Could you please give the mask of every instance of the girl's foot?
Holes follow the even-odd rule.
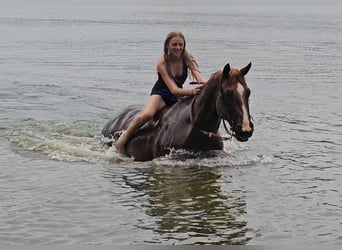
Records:
[[[127,133],[123,132],[115,144],[115,146],[117,153],[126,155],[125,147],[126,141],[126,134]]]

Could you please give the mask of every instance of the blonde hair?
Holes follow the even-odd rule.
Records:
[[[169,33],[168,34],[164,42],[164,58],[166,65],[167,70],[169,74],[170,75],[171,75],[170,64],[169,58],[168,47],[169,44],[171,39],[175,37],[179,37],[183,39],[184,44],[184,48],[182,54],[182,55],[184,58],[189,69],[199,71],[198,66],[198,64],[195,59],[191,54],[187,52],[186,47],[186,43],[185,38],[182,32],[177,31],[173,31]]]

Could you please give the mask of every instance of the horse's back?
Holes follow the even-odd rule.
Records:
[[[138,105],[130,105],[113,118],[109,119],[103,128],[101,133],[103,137],[110,138],[114,138],[114,140],[118,139],[120,133],[127,129],[129,125],[132,121],[142,110],[144,106]],[[168,112],[166,111],[172,107],[170,106],[165,107],[155,115],[153,119],[152,119],[146,123],[140,128],[137,131],[132,137],[133,138],[140,137],[144,137],[144,133],[145,134],[153,130],[153,128],[157,126],[159,118],[162,117],[163,113]],[[108,142],[108,145],[111,146],[112,142]]]
[[[190,133],[192,128],[190,116],[191,102],[191,98],[187,98],[181,100],[175,104],[163,113],[161,118],[159,121],[160,125],[158,134],[157,135],[156,142],[160,144],[160,147],[176,148],[183,148],[186,142],[186,140]]]
[[[190,134],[191,130],[189,114],[190,114],[190,107],[191,99],[185,98],[170,106],[166,106],[155,115],[154,118],[149,121],[140,128],[137,131],[130,139],[126,146],[127,154],[140,161],[149,160],[165,154],[171,148],[182,148],[188,135]],[[107,138],[112,138],[116,141],[120,135],[120,132],[126,130],[130,123],[142,110],[142,106],[136,105],[130,105],[115,117],[109,120],[105,125],[102,131],[102,135]],[[107,141],[107,146],[112,146],[112,140]]]

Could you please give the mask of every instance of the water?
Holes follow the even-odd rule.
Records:
[[[340,80],[342,76],[342,22],[341,9],[331,8],[165,7],[84,7],[62,8],[36,7],[17,9],[1,8],[0,13],[0,192],[0,243],[11,244],[275,244],[340,244],[342,240],[342,203],[341,182],[342,121]],[[235,67],[242,67],[252,61],[253,66],[246,78],[252,91],[250,104],[255,126],[255,133],[248,143],[240,143],[234,140],[226,143],[224,152],[195,155],[185,151],[179,151],[149,162],[141,163],[120,159],[111,148],[103,147],[100,142],[100,132],[107,120],[129,104],[144,103],[156,78],[154,65],[161,53],[165,35],[172,30],[181,30],[186,36],[188,50],[195,55],[206,78],[229,62]]]

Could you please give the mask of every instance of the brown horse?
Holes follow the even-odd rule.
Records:
[[[233,136],[239,141],[243,142],[248,140],[252,136],[254,128],[249,111],[249,101],[250,91],[245,80],[245,76],[251,68],[251,62],[245,68],[239,69],[231,68],[228,63],[223,70],[213,73],[208,81],[201,91],[199,95],[182,99],[173,105],[165,107],[155,117],[140,128],[131,138],[126,145],[126,151],[128,156],[132,157],[137,161],[146,161],[167,154],[172,149],[184,149],[194,151],[223,150],[223,138],[218,133],[221,120],[225,120],[229,123]],[[125,130],[134,117],[143,109],[137,106],[130,106],[116,117],[108,121],[102,131],[102,135],[106,138],[111,138],[115,140],[119,137],[121,131]],[[107,145],[111,146],[111,140]]]

